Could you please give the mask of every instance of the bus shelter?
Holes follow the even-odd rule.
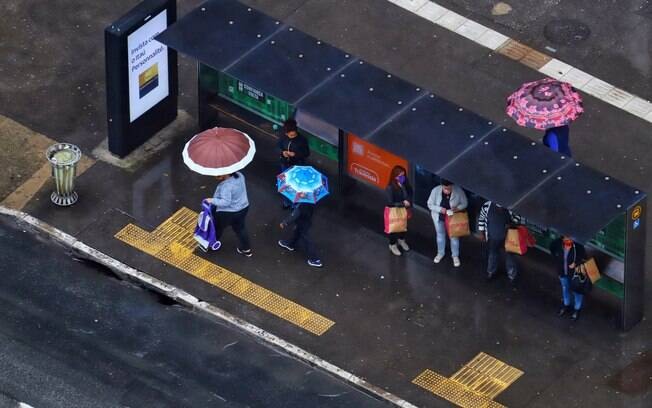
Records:
[[[435,180],[441,177],[451,180],[472,194],[498,203],[525,217],[541,249],[546,250],[548,242],[561,234],[566,234],[587,245],[598,258],[604,276],[595,285],[618,298],[619,326],[628,331],[642,319],[644,306],[646,193],[554,151],[394,75],[234,0],[209,0],[185,16],[158,36],[157,41],[198,60],[200,123],[211,123],[204,116],[211,98],[223,98],[276,124],[293,116],[308,138],[312,149],[337,162],[341,177],[351,177],[382,189],[386,184],[387,171],[397,163],[409,167],[415,190],[415,202],[423,206]]]

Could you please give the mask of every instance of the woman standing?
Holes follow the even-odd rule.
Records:
[[[409,209],[412,205],[413,190],[408,181],[405,168],[399,166],[395,166],[390,173],[390,177],[386,191],[388,200],[387,207],[396,207]],[[392,253],[397,256],[401,256],[401,250],[406,252],[410,249],[405,239],[406,232],[388,233],[389,244],[389,248]]]
[[[454,212],[464,211],[467,207],[468,201],[464,190],[460,187],[447,180],[442,179],[439,186],[434,187],[427,201],[427,205],[431,212],[435,228],[436,234],[437,254],[434,259],[434,263],[439,263],[444,258],[445,253],[447,233],[445,224],[447,216],[452,216]],[[458,237],[449,237],[450,241],[451,253],[454,267],[459,267],[461,264],[460,257],[460,245]]]
[[[575,272],[575,268],[586,261],[586,252],[584,246],[573,241],[571,237],[564,236],[553,241],[550,245],[550,251],[557,262],[557,267],[562,290],[562,304],[558,314],[560,317],[568,314],[572,312],[571,319],[576,321],[579,317],[580,311],[582,307],[584,294],[572,289],[571,282],[573,276]],[[573,300],[573,306],[571,309],[571,300]],[[590,279],[586,276],[585,279]]]

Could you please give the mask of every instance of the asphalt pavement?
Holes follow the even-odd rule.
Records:
[[[547,257],[534,252],[522,259],[522,279],[517,288],[511,288],[501,279],[488,285],[481,279],[479,246],[472,240],[463,241],[463,268],[455,271],[448,262],[433,267],[433,230],[428,217],[421,214],[413,221],[409,239],[415,251],[401,258],[390,257],[382,231],[378,193],[367,191],[349,201],[333,195],[319,207],[314,230],[326,268],[310,269],[298,254],[286,254],[274,245],[281,233],[275,228],[282,213],[272,186],[276,160],[271,138],[238,122],[223,122],[249,130],[260,151],[246,173],[253,208],[249,220],[255,254],[251,260],[235,255],[233,237],[228,234],[221,254],[211,254],[210,260],[335,321],[335,326],[319,338],[113,238],[114,234],[130,222],[150,232],[183,206],[196,210],[200,199],[211,194],[214,182],[190,173],[180,161],[180,148],[193,132],[179,134],[177,142],[133,171],[124,171],[100,161],[78,179],[79,202],[72,208],[54,208],[49,202],[50,186],[43,188],[24,209],[122,261],[176,285],[420,406],[448,406],[450,404],[411,383],[426,368],[448,376],[478,353],[483,351],[526,372],[496,399],[507,406],[547,407],[581,406],[642,408],[652,405],[650,350],[651,323],[646,318],[630,333],[621,334],[613,327],[613,304],[594,290],[577,325],[554,315],[559,302],[558,283]],[[0,113],[52,138],[79,144],[86,154],[106,137],[103,82],[102,29],[138,1],[69,2],[60,9],[29,0],[10,0],[0,14],[0,52],[8,57],[0,64]],[[245,2],[294,26],[481,115],[537,139],[540,135],[520,129],[504,116],[505,97],[523,82],[541,78],[539,73],[436,26],[384,0],[249,0]],[[585,96],[586,113],[573,126],[571,143],[576,159],[646,191],[652,191],[648,160],[652,147],[649,124],[589,96]],[[598,70],[590,72],[628,90],[629,77],[637,88],[650,72],[643,57],[634,75],[620,58],[603,59],[591,50],[567,62],[595,66]],[[194,61],[181,57],[180,62],[180,108],[196,114],[196,79]],[[555,10],[554,3],[572,6],[572,2],[546,1],[535,8],[543,17]],[[593,18],[591,31],[609,33],[610,27],[594,28],[594,24],[611,25],[610,19]],[[606,2],[591,2],[592,14],[613,10]],[[200,1],[179,1],[180,17]],[[513,26],[530,16],[515,7]],[[574,56],[572,47],[558,47],[564,58]],[[470,2],[450,2],[450,8],[473,7]],[[483,2],[474,12],[484,16],[489,2]],[[188,313],[167,305],[164,313]],[[646,301],[646,316],[652,312],[652,300]],[[488,18],[481,22],[500,31]],[[211,343],[203,340],[198,346],[209,347]],[[645,284],[652,284],[650,273]]]
[[[64,248],[8,217],[0,216],[0,273],[3,278],[0,287],[0,390],[0,406],[16,407],[15,400],[38,408],[167,407],[173,408],[188,407],[385,407],[388,403],[376,400],[347,384],[263,344],[252,337],[222,323],[197,314],[159,295],[115,278],[103,267],[75,258]]]

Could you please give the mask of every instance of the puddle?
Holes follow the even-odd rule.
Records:
[[[613,388],[621,392],[628,394],[640,394],[646,392],[652,385],[652,354],[648,353],[644,353],[612,377],[609,381],[609,385]]]

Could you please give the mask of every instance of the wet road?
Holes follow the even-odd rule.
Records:
[[[264,407],[376,407],[388,406],[300,362],[263,345],[236,330],[192,313],[177,305],[169,305],[165,299],[127,283],[109,278],[95,265],[72,259],[62,248],[15,227],[4,216],[0,221],[0,342],[0,394],[37,407]]]

